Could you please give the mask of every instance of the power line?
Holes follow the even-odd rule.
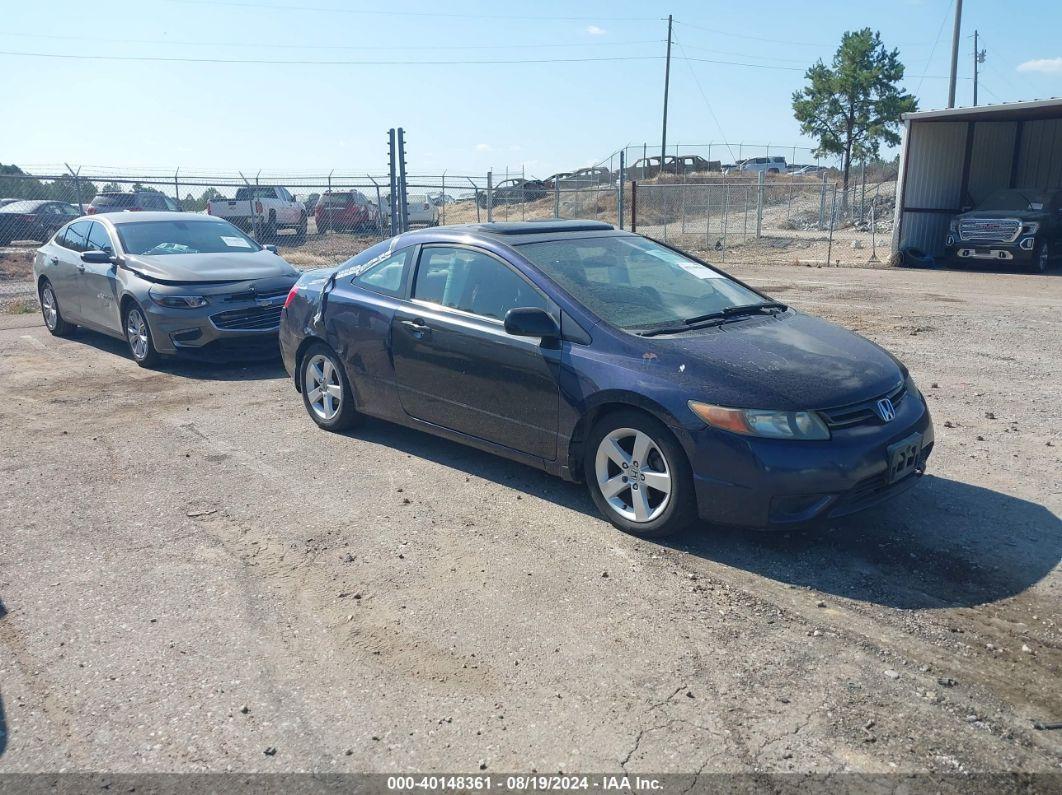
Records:
[[[951,10],[954,0],[950,0],[944,16],[939,27],[931,49],[929,57],[926,64],[926,73],[929,69],[934,55],[944,28],[951,14]],[[919,81],[914,93],[916,95],[920,94],[921,88],[927,76],[924,72]]]
[[[284,49],[337,50],[365,51],[376,50],[395,51],[395,45],[353,45],[299,44],[268,42],[199,41],[160,39],[102,38],[92,36],[92,42],[148,44],[154,45],[205,46]],[[409,45],[410,49],[423,50],[508,49],[549,48],[580,48],[588,46],[598,46],[613,47],[663,43],[663,39],[629,41],[597,41],[561,43],[525,44],[419,45]],[[85,36],[0,31],[0,36],[63,40],[85,41]]]
[[[169,0],[170,3],[199,6],[221,6],[251,8],[257,11],[288,10],[363,15],[384,16],[388,17],[399,16],[437,18],[513,20],[565,21],[602,21],[602,16],[507,15],[474,13],[432,12],[339,8],[335,7],[301,6],[281,4],[266,4],[250,2],[237,2],[233,0]],[[630,22],[659,21],[661,17],[619,17],[607,16],[608,22]]]
[[[679,20],[674,20],[683,26],[734,38],[740,38],[771,43],[817,47],[829,47],[834,45],[822,43],[801,42],[797,41],[768,38],[735,33],[723,30],[702,26]]]
[[[215,64],[359,66],[442,65],[488,65],[631,61],[638,60],[662,60],[664,56],[615,56],[580,58],[551,58],[506,60],[502,59],[458,60],[334,60],[300,59],[277,60],[273,59],[235,59],[162,56],[81,55],[77,54],[12,51],[0,50],[0,55],[87,61],[148,62],[202,63]]]
[[[727,138],[710,102],[709,102],[705,93],[688,57],[687,57],[683,46],[676,38],[675,42],[682,54],[682,58],[686,63],[697,87],[706,106],[715,123],[717,128],[730,155],[731,161],[737,162],[733,152],[728,142]],[[661,164],[663,167],[663,160]]]

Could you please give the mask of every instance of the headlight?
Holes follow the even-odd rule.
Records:
[[[921,394],[912,376],[908,374],[905,380],[905,387],[908,394],[915,396],[920,396]]]
[[[704,422],[714,427],[745,435],[769,438],[811,440],[824,440],[830,438],[830,433],[824,422],[815,412],[807,411],[790,412],[754,409],[739,409],[723,407],[694,401],[688,401],[689,408]]]
[[[1021,235],[1032,235],[1037,233],[1039,229],[1040,224],[1037,222],[1028,222],[1023,225]]]
[[[198,308],[205,306],[209,303],[206,297],[198,295],[185,295],[161,293],[151,289],[149,294],[153,301],[162,306],[169,308],[187,309]]]

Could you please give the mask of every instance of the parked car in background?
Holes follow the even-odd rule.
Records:
[[[181,208],[178,203],[166,195],[156,191],[140,191],[138,192],[106,192],[97,194],[90,204],[86,208],[86,214],[90,215],[98,213],[122,211],[161,211],[180,212]]]
[[[6,205],[17,201],[21,201],[21,199],[15,198],[0,198],[0,208]]]
[[[448,194],[440,194],[433,195],[429,194],[429,200],[438,207],[455,203],[454,197]]]
[[[237,188],[234,199],[219,199],[208,202],[207,214],[227,220],[247,232],[256,234],[261,238],[267,240],[274,238],[281,229],[289,229],[294,231],[298,239],[304,239],[307,231],[308,214],[304,206],[283,186],[257,185]]]
[[[591,187],[610,184],[613,176],[607,167],[599,166],[594,166],[577,170],[568,175],[556,180],[560,188],[572,188]]]
[[[517,204],[537,200],[546,196],[550,190],[543,180],[529,180],[521,178],[513,178],[501,182],[494,186],[491,198],[492,206],[499,206],[509,204]],[[484,190],[479,196],[479,203],[482,208],[487,206],[487,194]]]
[[[565,179],[571,176],[571,172],[559,172],[552,175],[543,180],[543,184],[547,189],[552,190]]]
[[[720,161],[710,161],[698,155],[689,155],[675,156],[665,157],[663,173],[675,175],[723,171]],[[638,161],[626,171],[626,179],[637,180],[653,179],[661,174],[660,156],[644,157]]]
[[[737,171],[754,173],[761,172],[772,174],[779,174],[787,172],[787,165],[784,156],[766,156],[749,158],[741,161],[737,164]]]
[[[33,269],[46,325],[52,334],[63,337],[79,325],[125,340],[136,363],[146,367],[156,364],[161,355],[184,355],[213,359],[232,359],[254,354],[275,354],[280,313],[285,297],[299,274],[272,249],[266,249],[227,221],[195,214],[163,212],[126,213],[116,212],[71,221],[37,252]]]
[[[407,194],[407,220],[410,225],[419,225],[428,227],[439,226],[439,208],[423,194]]]
[[[40,200],[15,200],[0,207],[0,245],[7,245],[16,240],[47,241],[62,226],[72,219],[81,215],[77,208],[63,202]]]
[[[719,524],[788,528],[849,515],[908,490],[920,480],[935,442],[929,410],[908,371],[897,359],[864,337],[788,307],[681,251],[598,222],[553,221],[459,226],[406,233],[365,250],[336,269],[306,273],[289,294],[281,320],[281,356],[311,420],[324,430],[339,431],[370,415],[458,441],[587,485],[600,512],[618,528],[642,536],[664,536],[700,520]]]
[[[317,203],[315,209],[315,221],[318,232],[325,232],[330,230],[352,232],[375,230],[380,229],[380,212],[378,207],[363,194],[356,190],[345,191],[325,192]]]
[[[1062,255],[1062,190],[1047,190],[1035,188],[1016,188],[996,191],[980,202],[976,208],[956,216],[950,222],[945,245],[945,257],[952,260],[965,261],[985,260],[1006,264],[1021,264],[1039,273],[1048,272],[1053,261]]]

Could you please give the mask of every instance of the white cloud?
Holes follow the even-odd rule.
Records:
[[[586,33],[592,36],[602,36],[608,32],[604,29],[595,25],[589,25],[586,29]]]
[[[491,146],[486,143],[480,143],[475,146],[476,151],[481,152],[487,152],[491,151]]]
[[[1017,71],[1022,72],[1037,72],[1051,74],[1062,73],[1062,56],[1055,58],[1036,59],[1024,62],[1017,67]]]

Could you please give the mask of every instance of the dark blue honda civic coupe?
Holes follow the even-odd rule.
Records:
[[[338,267],[304,274],[287,298],[279,330],[283,360],[312,420],[327,431],[345,430],[366,415],[410,426],[516,460],[573,481],[585,481],[598,508],[618,529],[644,536],[663,536],[697,521],[759,527],[790,527],[853,513],[912,487],[923,473],[935,439],[927,405],[904,366],[882,348],[851,332],[778,303],[702,261],[650,239],[595,221],[551,221],[454,226],[408,232],[373,246]]]

